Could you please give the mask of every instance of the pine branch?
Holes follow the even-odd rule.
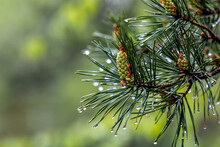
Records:
[[[182,94],[180,99],[184,98],[189,92],[192,87],[193,83],[192,84],[192,80],[189,80],[189,84],[187,90]]]
[[[201,75],[197,76],[199,79],[206,79],[211,77],[212,76],[218,75],[216,74],[220,73],[220,67],[218,67],[218,68],[211,72],[211,75],[211,76],[207,76],[206,74]],[[189,84],[187,90],[182,94],[180,99],[181,99],[186,96],[192,87],[193,84],[192,79],[189,78]],[[197,78],[196,80],[198,80]]]
[[[200,74],[195,76],[197,76],[197,77],[201,79],[206,79],[211,77],[206,74],[201,74],[203,75]],[[220,74],[220,67],[218,67],[218,68],[211,72],[211,76],[214,76],[218,74],[219,72]]]
[[[202,15],[211,15],[220,14],[220,9],[213,9],[215,10],[205,11],[200,14]]]
[[[195,21],[190,18],[186,17],[187,16],[176,15],[175,18],[177,19],[181,19],[185,21],[190,22],[190,23],[195,25],[208,31],[211,36],[213,41],[217,41],[220,45],[220,39],[211,29],[206,26]]]

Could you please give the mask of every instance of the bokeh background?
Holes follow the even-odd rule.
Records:
[[[98,31],[111,34],[112,30],[108,23],[108,10],[112,11],[114,15],[119,16],[123,10],[128,17],[144,14],[144,9],[148,8],[138,0],[32,0],[0,0],[0,147],[113,147],[131,147],[154,146],[153,141],[159,132],[164,122],[161,122],[154,127],[153,117],[144,118],[139,128],[135,129],[136,126],[132,120],[126,130],[121,129],[116,137],[109,132],[114,120],[106,119],[98,128],[94,129],[92,124],[87,123],[95,111],[87,110],[80,114],[77,109],[80,105],[80,97],[91,92],[98,91],[98,87],[94,87],[91,83],[85,83],[81,82],[81,76],[74,74],[77,69],[99,69],[91,64],[82,53],[87,46],[96,38],[92,36],[93,32]],[[212,116],[208,119],[206,131],[203,128],[203,114],[199,112],[196,116],[196,121],[201,147],[218,147],[220,143],[220,126],[216,117]],[[175,123],[158,142],[157,146],[170,146],[175,130]],[[192,133],[191,131],[186,146],[194,146]]]

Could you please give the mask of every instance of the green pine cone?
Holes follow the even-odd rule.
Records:
[[[179,68],[181,71],[185,71],[189,69],[188,66],[187,62],[185,57],[182,57],[178,59],[178,64]]]
[[[173,2],[171,1],[173,0],[164,0],[163,3],[166,11],[171,14],[176,15],[176,8]]]
[[[126,60],[126,53],[121,51],[119,51],[119,53],[117,55],[117,64],[118,70],[120,77],[122,80],[126,80],[126,77],[128,72]]]

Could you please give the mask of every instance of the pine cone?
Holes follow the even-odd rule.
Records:
[[[130,69],[130,65],[127,64],[127,55],[124,50],[125,50],[121,43],[119,43],[120,49],[119,53],[117,55],[117,65],[119,74],[122,81],[121,82],[122,88],[124,85],[123,86],[124,82],[128,87],[132,85],[134,81],[133,75],[131,73]]]
[[[180,70],[183,71],[187,71],[188,70],[188,66],[186,58],[184,57],[182,53],[179,53],[178,63],[177,63]]]
[[[166,11],[171,14],[176,15],[176,7],[172,1],[173,0],[162,0],[161,2],[164,6]]]

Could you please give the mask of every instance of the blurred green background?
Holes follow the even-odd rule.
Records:
[[[154,127],[153,117],[144,118],[138,130],[135,130],[135,125],[133,120],[126,130],[121,129],[116,137],[109,132],[113,121],[107,118],[98,128],[94,129],[92,124],[87,123],[94,113],[89,110],[79,114],[76,108],[80,106],[80,98],[84,95],[99,90],[91,84],[93,83],[84,83],[80,80],[82,77],[73,73],[79,69],[98,69],[92,65],[82,53],[88,44],[95,39],[92,35],[93,31],[98,31],[111,34],[112,29],[108,24],[103,22],[108,21],[108,14],[107,10],[110,9],[117,17],[123,10],[128,17],[144,14],[144,9],[147,7],[137,0],[37,0],[0,0],[0,96],[0,147],[109,147],[113,146],[118,147],[132,147],[153,146],[153,140],[157,135],[163,124],[163,121]],[[203,130],[202,114],[196,114],[197,126],[201,147],[205,147],[209,145],[216,147],[220,145],[220,125],[217,124],[218,120],[211,116],[207,123],[207,130]],[[159,141],[157,146],[170,146],[175,130],[175,124],[173,124],[167,132]],[[191,134],[188,139],[186,146],[194,146],[193,141],[193,134]]]

